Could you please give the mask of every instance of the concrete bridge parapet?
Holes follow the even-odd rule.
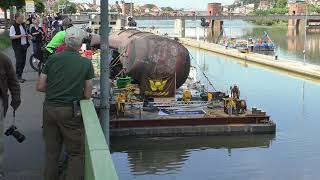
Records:
[[[174,29],[175,35],[176,35],[181,38],[184,38],[185,36],[185,19],[179,18],[181,19],[176,19],[175,22]]]

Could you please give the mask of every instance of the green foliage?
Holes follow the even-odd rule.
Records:
[[[276,4],[276,8],[286,8],[287,4],[287,0],[277,0]]]
[[[287,11],[289,11],[287,7],[282,8],[274,7],[275,8],[271,8],[267,10],[261,10],[257,9],[253,12],[249,14],[251,15],[266,16],[272,14],[285,14],[289,12]]]
[[[21,9],[24,5],[25,7],[25,0],[0,0],[0,8],[3,9],[9,9],[10,6],[15,6],[19,9]]]
[[[250,4],[254,4],[259,5],[260,4],[260,0],[242,0],[241,3],[242,1],[244,5]],[[274,0],[268,0],[268,2],[274,2]]]
[[[161,9],[164,11],[174,11],[174,9],[170,7],[162,7]]]
[[[154,5],[155,4],[144,4],[146,5],[141,6],[145,8],[151,9],[158,6]]]
[[[75,3],[70,3],[70,6],[67,7],[66,10],[67,13],[74,14],[77,12],[77,8]]]
[[[309,4],[308,7],[308,12],[311,12],[320,13],[320,6],[319,5],[315,5]]]
[[[10,5],[9,6],[9,1],[0,1],[0,8],[6,10],[4,9],[9,9]]]
[[[94,9],[85,9],[87,10],[83,10],[80,12],[98,12]],[[109,12],[115,12],[117,11],[112,11],[112,10]]]
[[[35,11],[39,13],[41,13],[45,11],[45,6],[42,0],[35,0]]]
[[[11,2],[10,5],[16,6],[18,10],[19,9],[22,9],[25,5],[25,0],[11,0],[13,1],[9,1]]]
[[[71,2],[67,0],[58,0],[60,1],[56,1],[53,6],[54,11],[57,12],[61,12],[62,11],[61,7],[65,5],[66,5],[65,9],[62,10],[66,13],[70,13],[73,14],[77,12],[77,9],[76,4]],[[60,11],[58,9],[60,3]]]
[[[9,38],[9,35],[6,33],[1,33],[0,36],[0,49],[4,49],[9,47],[11,46],[11,42]]]

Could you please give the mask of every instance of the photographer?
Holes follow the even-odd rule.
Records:
[[[3,161],[2,156],[3,158],[3,146],[2,142],[3,142],[3,123],[8,107],[8,90],[10,90],[11,98],[12,100],[10,105],[11,105],[14,110],[16,110],[19,106],[21,102],[20,95],[20,86],[18,81],[13,67],[11,62],[9,58],[0,51],[0,180],[2,176],[3,178]]]

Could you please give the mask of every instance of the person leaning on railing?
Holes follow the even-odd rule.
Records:
[[[18,81],[12,64],[9,58],[4,54],[0,51],[0,180],[3,178],[3,146],[3,130],[4,118],[6,114],[8,107],[8,102],[9,98],[8,94],[8,90],[10,90],[11,98],[11,102],[10,104],[15,111],[18,107],[19,107],[21,102],[20,93],[20,86]]]
[[[93,66],[90,60],[81,56],[79,50],[86,35],[84,31],[75,27],[71,27],[66,30],[65,41],[67,47],[65,51],[50,56],[37,82],[37,90],[46,93],[43,109],[43,133],[46,150],[46,163],[44,173],[44,180],[55,180],[59,179],[58,170],[58,162],[62,147],[64,143],[69,159],[66,175],[66,180],[83,180],[84,164],[84,131],[82,118],[77,114],[78,104],[81,99],[90,99],[92,91],[92,78],[94,78],[94,73]]]

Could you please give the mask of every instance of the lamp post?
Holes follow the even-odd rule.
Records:
[[[306,25],[305,23],[305,27],[304,42],[304,48],[303,52],[304,56],[304,65],[306,65],[306,50],[307,36],[308,21],[308,3],[306,6],[305,21]]]
[[[131,2],[130,6],[131,4],[130,8],[131,8],[130,12],[130,16],[133,17],[133,0],[131,0]]]
[[[232,22],[231,24],[232,19],[232,15],[231,8],[229,10],[230,17],[229,21],[230,19],[230,29],[229,27],[230,33],[230,39],[232,35],[231,36],[232,32]]]
[[[105,137],[107,143],[110,144],[109,137],[110,137],[109,130],[110,117],[109,112],[110,106],[109,102],[110,90],[109,75],[110,77],[109,54],[109,17],[108,0],[100,0],[101,8],[101,21],[100,32],[101,40],[100,38],[101,50],[100,71],[101,71],[100,80],[100,91],[101,99],[100,112],[101,110],[100,117],[101,124]]]

